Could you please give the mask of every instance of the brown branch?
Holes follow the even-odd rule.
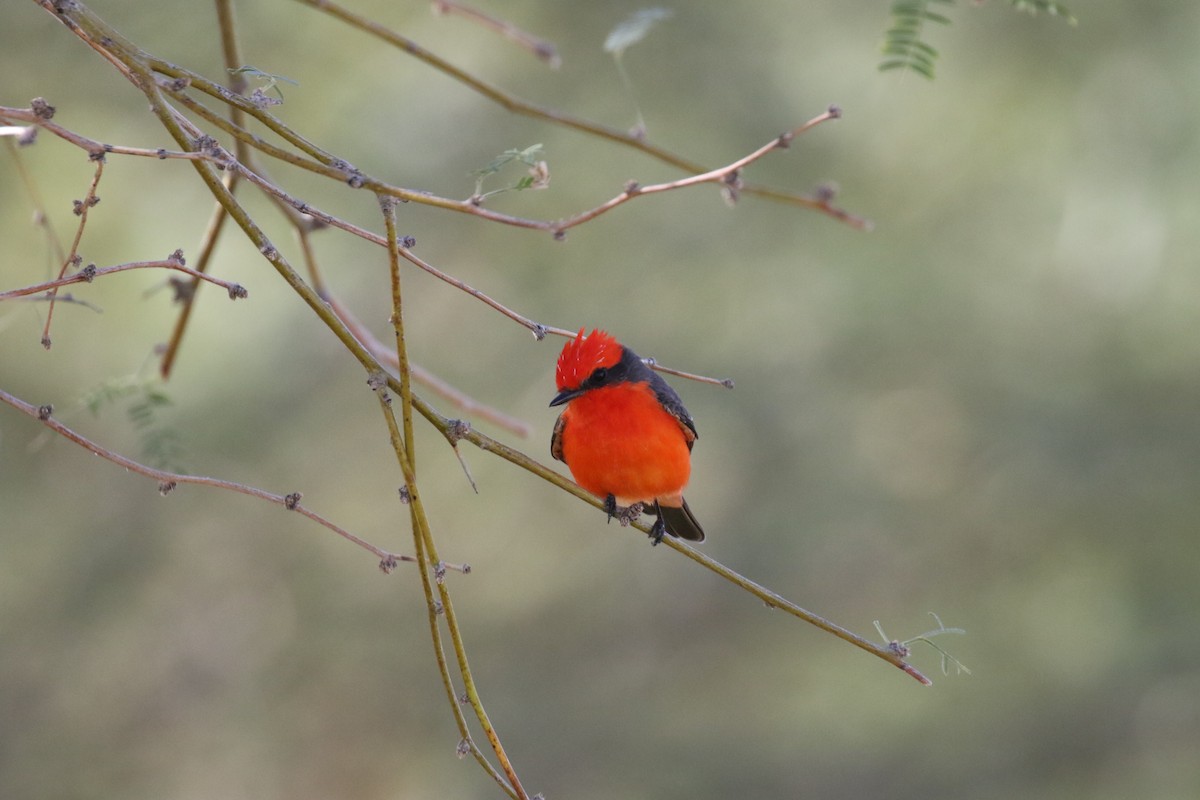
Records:
[[[86,224],[90,209],[100,201],[95,192],[103,173],[104,161],[100,157],[96,162],[96,169],[87,193],[82,201],[75,201],[75,212],[80,218],[73,241],[67,255],[61,266],[58,276],[61,280],[70,264],[79,264],[78,249]],[[54,309],[54,298],[57,293],[57,288],[50,288],[50,303],[41,341],[44,349],[50,349],[51,345],[50,331]]]
[[[433,0],[432,5],[435,14],[448,15],[457,15],[503,36],[521,48],[526,50],[548,65],[552,70],[561,67],[561,59],[553,43],[535,36],[506,21],[489,15],[475,8],[454,0]]]
[[[760,585],[674,537],[665,537],[662,542],[707,569],[760,599],[770,607],[780,609],[845,641],[895,666],[926,686],[933,682],[905,660],[908,653],[891,645],[872,642],[818,615],[806,610],[776,593]],[[565,477],[521,452],[472,429],[461,430],[418,397],[413,396],[414,407],[451,441],[465,439],[486,452],[492,453],[570,493],[599,509],[604,510],[604,501],[583,489]],[[632,526],[650,535],[651,527],[638,521]]]
[[[101,268],[89,264],[74,274],[43,283],[12,290],[0,292],[0,301],[55,290],[62,286],[77,283],[90,283],[97,278],[116,273],[137,269],[166,269],[179,271],[192,276],[198,280],[203,280],[225,288],[231,299],[240,299],[248,296],[248,291],[239,284],[206,275],[184,265],[181,251],[177,252],[167,259],[157,261],[133,262]]]
[[[394,330],[399,377],[385,377],[383,373],[372,371],[367,382],[375,389],[398,463],[404,478],[404,497],[409,506],[412,530],[429,617],[432,638],[448,699],[460,727],[460,735],[477,760],[502,788],[517,800],[529,800],[478,695],[449,592],[438,575],[431,582],[429,564],[438,562],[438,555],[417,483],[412,417],[413,405],[404,330],[400,266],[401,241],[396,228],[394,199],[381,196],[380,203],[387,230],[392,307],[391,322]],[[504,771],[503,777],[496,771],[469,735],[447,667],[438,618],[444,615],[467,698]],[[398,424],[386,387],[399,385],[403,431]]]
[[[207,277],[206,271],[225,223],[229,216],[224,207],[218,203],[214,203],[214,208],[201,240],[197,265],[191,282],[180,298],[181,307],[175,326],[164,350],[160,365],[160,375],[165,380],[169,379],[174,364],[181,346],[183,337],[195,305],[200,283],[204,280],[213,280]],[[231,191],[236,172],[227,175],[227,181]]]
[[[31,109],[0,106],[0,119],[20,120],[47,131],[60,138],[86,151],[92,160],[101,161],[106,154],[126,155],[164,160],[169,159],[196,159],[205,157],[202,153],[167,150],[161,148],[155,149],[141,148],[103,143],[70,130],[47,119],[39,118],[37,112]]]
[[[745,188],[740,177],[741,170],[774,150],[788,147],[793,139],[823,122],[839,118],[842,112],[832,105],[827,111],[792,130],[784,133],[751,153],[725,166],[673,181],[644,186],[631,182],[622,193],[597,207],[561,221],[556,226],[554,232],[557,237],[563,235],[566,230],[589,221],[639,196],[654,194],[707,183],[721,183],[732,198],[736,200],[736,194]]]
[[[385,41],[513,113],[559,125],[634,149],[690,174],[700,174],[708,171],[705,167],[670,151],[647,142],[640,136],[523,100],[460,69],[415,42],[384,26],[328,0],[295,0],[334,17],[351,26]],[[754,185],[742,186],[742,192],[815,210],[860,229],[870,227],[867,221],[826,203],[778,189]]]
[[[191,484],[226,490],[260,499],[299,513],[379,558],[381,569],[389,573],[398,562],[415,562],[415,557],[392,553],[376,546],[339,526],[300,504],[300,493],[281,495],[233,481],[166,471],[153,468],[111,451],[54,419],[50,405],[34,406],[0,389],[0,401],[37,420],[51,430],[94,454],[130,471],[158,482],[160,493],[165,495],[181,484]],[[445,564],[447,568],[466,573],[470,571],[469,565]]]
[[[243,63],[236,27],[235,13],[232,0],[217,0],[216,5],[223,61],[226,70],[230,77],[230,90],[239,95],[244,93],[246,86],[245,76],[237,70]],[[181,306],[175,326],[164,350],[160,364],[160,375],[165,381],[169,378],[195,305],[201,278],[193,277],[190,285],[181,299]],[[214,208],[202,238],[196,263],[196,271],[205,274],[228,216],[223,206],[214,202]],[[229,107],[231,123],[245,127],[245,115],[239,108]],[[237,141],[234,147],[239,159],[249,158],[250,150],[243,142]],[[238,173],[229,173],[227,184],[231,191],[235,191]]]
[[[533,430],[527,422],[511,416],[477,400],[433,373],[410,360],[409,367],[413,380],[426,386],[448,401],[465,414],[485,420],[522,438],[528,438]],[[330,306],[357,339],[385,366],[397,372],[400,367],[396,353],[381,342],[334,296],[326,292],[325,297]]]

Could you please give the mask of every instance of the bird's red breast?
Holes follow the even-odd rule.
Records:
[[[602,497],[612,493],[620,505],[658,500],[669,506],[681,506],[683,490],[690,476],[689,440],[678,420],[664,409],[648,383],[621,382],[591,390],[571,400],[561,417],[561,454],[578,484],[589,491]]]

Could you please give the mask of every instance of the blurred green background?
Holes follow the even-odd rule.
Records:
[[[711,186],[640,199],[572,232],[566,241],[409,204],[399,214],[422,257],[536,320],[561,327],[602,326],[662,364],[737,381],[734,391],[673,380],[698,422],[691,504],[708,529],[707,553],[858,633],[905,638],[934,627],[930,610],[969,635],[938,639],[973,672],[942,677],[936,652],[917,644],[912,660],[936,679],[932,688],[759,602],[524,472],[466,446],[477,496],[439,436],[419,434],[420,481],[443,558],[475,567],[449,577],[480,691],[528,789],[553,798],[1194,798],[1200,795],[1200,368],[1200,136],[1200,5],[1165,1],[1073,5],[1080,25],[1015,13],[1005,2],[953,7],[953,25],[926,33],[941,53],[938,80],[876,71],[888,3],[689,2],[624,56],[653,142],[710,165],[729,163],[836,102],[846,115],[753,165],[746,178],[802,192],[836,181],[840,204],[875,221],[872,233],[749,196],[730,210]],[[385,578],[371,557],[304,519],[245,497],[185,486],[163,500],[153,483],[89,455],[6,406],[0,408],[0,793],[4,798],[501,797],[475,764],[455,758],[456,732],[435,670],[419,581],[410,565]],[[305,504],[385,548],[412,551],[385,430],[361,369],[233,229],[212,269],[251,291],[236,304],[206,286],[156,426],[178,435],[180,467],[281,492],[303,491]],[[552,188],[496,197],[491,208],[551,220],[600,204],[625,184],[681,177],[645,155],[505,111],[399,52],[294,2],[263,0],[238,7],[247,63],[289,78],[279,116],[370,174],[416,189],[465,198],[474,187],[469,173],[505,149],[545,143]],[[39,346],[46,305],[16,300],[0,304],[0,386],[116,450],[141,458],[145,435],[118,400],[93,417],[80,400],[105,382],[153,371],[153,348],[168,337],[175,315],[162,274],[140,270],[70,290],[100,309],[60,305],[49,353]],[[482,6],[556,43],[564,61],[557,71],[458,18],[431,16],[427,3],[353,2],[353,6],[517,96],[625,129],[636,116],[602,40],[637,4],[530,1]],[[474,396],[530,423],[529,440],[475,424],[547,462],[557,349],[428,275],[407,272],[408,341],[415,359]],[[33,2],[8,2],[0,16],[0,105],[47,97],[63,125],[103,142],[169,147],[138,93]],[[212,204],[187,163],[111,157],[80,251],[101,266],[195,251]],[[145,49],[220,79],[214,13],[207,3],[92,2],[92,8]],[[0,289],[43,281],[53,260],[10,152],[0,155]],[[316,240],[328,283],[378,335],[386,334],[386,264],[378,250],[329,231]],[[46,134],[19,155],[66,243],[93,169],[81,152]],[[379,231],[372,197],[271,164],[272,176],[297,195]],[[252,191],[242,194],[288,257],[299,257],[279,214]]]

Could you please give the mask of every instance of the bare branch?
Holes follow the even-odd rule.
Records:
[[[535,36],[506,21],[489,15],[475,8],[454,0],[433,0],[432,6],[435,13],[446,15],[458,15],[485,28],[498,33],[543,61],[552,69],[557,69],[561,64],[561,59],[553,43]]]
[[[134,262],[99,268],[94,265],[87,265],[76,273],[50,281],[17,289],[0,292],[0,301],[55,290],[62,286],[77,283],[91,283],[97,278],[121,272],[138,269],[165,269],[178,271],[219,286],[227,291],[231,299],[241,299],[248,296],[248,291],[239,284],[212,277],[185,266],[181,259],[172,257],[164,260],[140,262]]]
[[[166,471],[147,466],[107,449],[54,419],[50,406],[34,406],[0,389],[0,400],[21,412],[38,420],[48,428],[85,449],[129,471],[156,481],[162,494],[166,494],[179,484],[193,484],[231,491],[266,501],[297,512],[381,559],[381,566],[402,561],[413,563],[416,559],[412,556],[392,553],[374,545],[317,514],[299,503],[299,494],[280,495],[241,483],[220,479]],[[446,566],[461,572],[470,571],[468,566],[447,564]]]

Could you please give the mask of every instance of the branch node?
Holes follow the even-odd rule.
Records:
[[[229,296],[231,300],[244,299],[248,296],[248,290],[240,284],[234,283],[229,285],[228,290]]]
[[[535,340],[540,341],[544,340],[548,332],[547,326],[539,323],[533,328],[532,333],[535,338]]]
[[[161,496],[165,497],[177,487],[177,482],[173,481],[163,481],[158,484],[158,491]]]
[[[409,486],[405,485],[400,487],[398,491],[400,502],[406,505],[410,503],[411,497]]]
[[[398,561],[395,555],[389,554],[379,562],[379,569],[385,574],[391,574],[396,568],[398,564]]]
[[[456,748],[456,755],[460,760],[470,754],[471,750],[471,744],[469,739],[463,738],[458,744]]]
[[[455,444],[467,436],[471,430],[471,426],[468,421],[460,419],[453,419],[448,421],[446,435],[451,444]]]
[[[53,406],[50,404],[45,404],[38,407],[37,411],[38,419],[42,421],[45,421],[49,419],[53,411]],[[48,348],[47,339],[43,339],[43,344]]]
[[[433,565],[433,572],[436,584],[444,584],[447,570],[445,563],[440,560]]]
[[[435,615],[444,615],[445,611],[443,603],[440,601],[436,601],[433,606]]]
[[[285,508],[288,510],[295,510],[299,505],[303,495],[299,492],[294,492],[285,496],[284,501]]]
[[[97,268],[94,263],[90,263],[78,273],[84,281],[89,283],[93,282],[97,272]]]
[[[170,254],[167,258],[168,261],[175,263],[181,266],[185,266],[186,262],[183,251],[180,247]]]
[[[835,104],[831,104],[828,108],[827,112],[832,119],[840,119],[842,115],[842,110],[839,106]]]
[[[205,134],[197,137],[191,142],[192,150],[196,152],[211,156],[218,154],[220,150],[219,142],[213,137]]]
[[[553,231],[553,239],[556,241],[566,241],[566,231],[562,229],[557,229]]]
[[[411,249],[415,248],[417,242],[414,236],[406,235],[400,239],[399,243],[402,248],[407,249]]]
[[[36,97],[31,100],[30,106],[33,113],[38,119],[49,120],[53,118],[56,112],[56,108],[48,103],[43,97]],[[62,5],[67,6],[66,2]]]
[[[640,183],[636,180],[629,180],[624,186],[624,191],[627,196],[634,196],[640,192]]]
[[[388,384],[388,375],[382,371],[375,371],[368,376],[367,383],[368,387],[374,392],[379,392],[386,389]]]
[[[273,245],[268,242],[264,242],[259,248],[259,252],[270,261],[273,261],[278,258],[278,251]]]
[[[789,131],[780,134],[777,140],[777,147],[780,149],[788,149],[795,136],[793,132]]]

